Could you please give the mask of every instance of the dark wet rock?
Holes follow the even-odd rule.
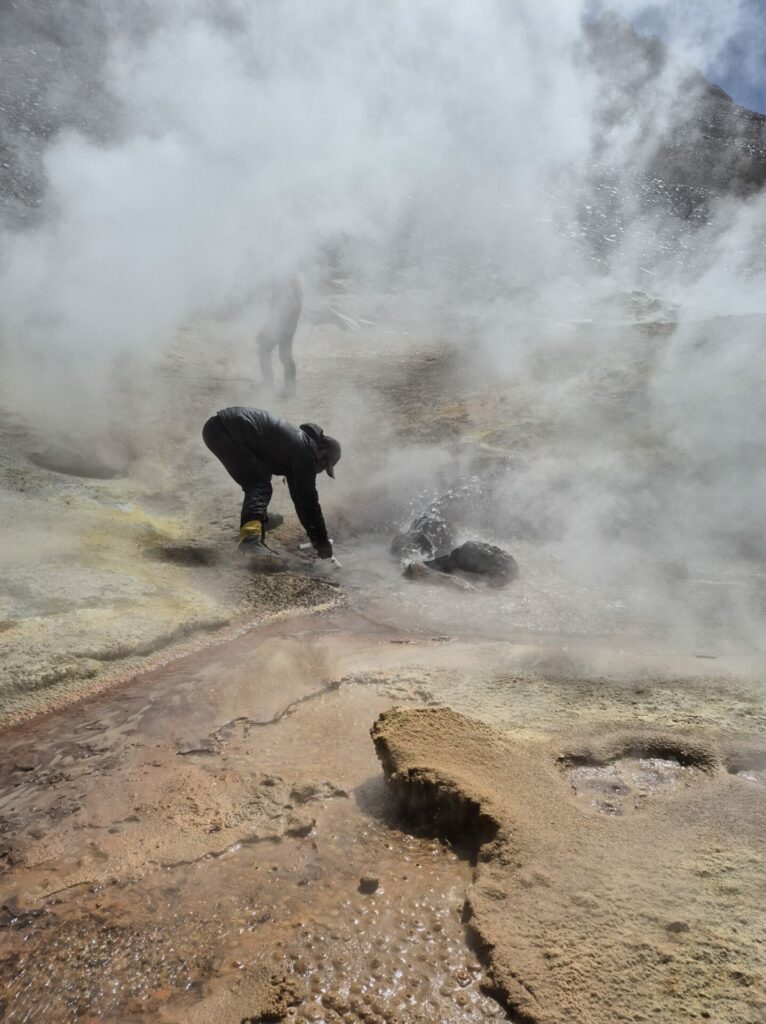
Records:
[[[425,562],[427,568],[448,574],[458,571],[486,577],[493,586],[504,586],[518,577],[518,565],[513,556],[494,545],[483,542],[470,540],[454,549],[448,554]]]
[[[377,876],[370,874],[365,874],[360,879],[358,890],[361,893],[366,895],[374,893],[379,888],[379,880]]]
[[[443,516],[433,512],[427,512],[419,515],[414,519],[408,530],[397,535],[391,543],[390,551],[396,558],[411,558],[419,555],[432,558],[449,551],[454,542],[452,528]]]
[[[438,571],[423,562],[410,562],[405,567],[402,574],[405,578],[418,582],[432,583],[460,590],[473,590],[472,585],[465,580],[444,571]]]

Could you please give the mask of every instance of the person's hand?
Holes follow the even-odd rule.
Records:
[[[317,545],[316,550],[317,556],[321,559],[330,559],[333,555],[333,551],[332,544],[328,541]]]

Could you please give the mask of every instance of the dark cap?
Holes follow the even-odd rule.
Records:
[[[341,447],[338,441],[334,438],[328,435],[323,434],[320,441],[320,451],[326,455],[326,464],[325,468],[328,475],[334,478],[334,467],[341,458]]]

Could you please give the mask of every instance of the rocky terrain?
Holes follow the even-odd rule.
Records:
[[[418,239],[417,204],[378,229],[386,244],[353,237],[354,215],[316,224],[314,267],[295,344],[299,391],[289,398],[264,389],[256,371],[257,306],[244,310],[255,282],[232,282],[229,297],[206,292],[146,339],[110,331],[116,316],[108,298],[90,321],[65,315],[91,285],[75,272],[53,303],[21,311],[32,340],[0,336],[0,727],[0,1019],[6,1023],[225,1024],[290,1021],[342,1024],[563,1024],[694,1020],[757,1024],[766,1017],[765,792],[766,547],[763,532],[763,313],[724,315],[653,287],[655,260],[693,275],[711,256],[694,245],[727,202],[752,198],[766,181],[766,123],[612,15],[587,26],[575,61],[595,93],[583,179],[562,180],[533,230],[573,248],[585,275],[530,281],[508,259],[504,233],[490,242],[449,203],[446,238]],[[58,212],[46,183],[48,145],[74,131],[102,146],[142,134],[108,87],[115,40],[141,43],[163,16],[155,4],[124,8],[107,2],[0,4],[0,219],[16,239],[54,240]],[[272,545],[278,560],[266,571],[234,559],[241,493],[201,442],[201,425],[220,407],[262,405],[294,422],[318,422],[344,446],[336,480],[317,480],[340,568],[307,553],[285,486],[274,480]],[[152,301],[169,298],[160,236],[138,234]],[[245,10],[200,0],[204,25],[235,37]],[[121,235],[105,291],[123,303]],[[213,161],[216,199],[231,140],[223,132]]]
[[[11,596],[4,631],[6,721],[60,707],[6,730],[1,775],[0,969],[4,985],[3,1019],[194,1021],[430,1021],[676,1019],[681,1012],[728,1022],[758,1021],[764,1002],[760,900],[763,853],[763,655],[746,620],[730,627],[760,592],[758,562],[650,564],[645,557],[630,589],[552,558],[560,525],[553,503],[545,516],[518,500],[507,515],[508,485],[524,496],[524,467],[532,453],[566,453],[578,413],[563,427],[561,405],[468,374],[449,341],[381,325],[348,332],[324,324],[304,334],[301,390],[322,397],[328,371],[347,383],[343,400],[313,397],[312,420],[340,425],[345,449],[336,481],[319,481],[343,570],[329,577],[297,552],[300,533],[278,487],[276,502],[285,519],[272,540],[287,559],[286,572],[264,576],[230,564],[239,497],[192,433],[169,425],[162,437],[173,460],[135,459],[109,480],[44,466],[33,440],[18,430],[4,470],[16,541],[3,558]],[[436,547],[479,536],[513,553],[518,575],[503,586],[448,590],[409,581],[389,547],[426,506],[452,523]],[[184,364],[167,357],[168,394],[182,389],[198,423],[217,406],[258,392],[236,360],[196,375],[210,355],[201,330],[184,338]],[[639,430],[644,370],[627,357],[629,337],[660,349],[672,327],[630,326],[610,370],[597,343],[588,409],[606,417],[630,395],[636,413],[621,429]],[[361,487],[352,470],[371,445],[385,454]],[[360,384],[364,385],[363,431],[342,430]],[[287,411],[301,416],[301,391]]]
[[[588,26],[588,55],[604,85],[600,115],[605,134],[621,125],[630,129],[636,148],[637,165],[646,178],[641,202],[684,219],[711,215],[710,201],[726,195],[742,197],[756,193],[766,181],[766,116],[739,106],[718,86],[706,80],[695,68],[674,65],[672,54],[656,36],[641,36],[627,22],[612,14]],[[663,133],[645,130],[656,125],[660,110],[667,116]],[[669,113],[663,110],[670,103]]]

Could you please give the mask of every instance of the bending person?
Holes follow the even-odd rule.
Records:
[[[202,434],[204,442],[244,492],[238,550],[242,553],[261,553],[264,549],[264,537],[272,491],[272,475],[285,477],[298,517],[319,557],[331,558],[332,551],[316,489],[316,476],[323,471],[334,478],[334,468],[341,456],[340,444],[315,424],[305,423],[298,428],[266,411],[247,407],[232,407],[220,411],[206,422]]]

